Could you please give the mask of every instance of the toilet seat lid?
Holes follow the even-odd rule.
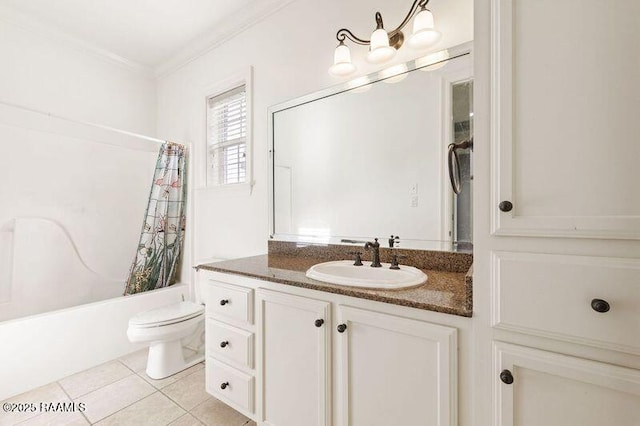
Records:
[[[155,326],[179,322],[187,320],[197,316],[204,312],[204,308],[202,305],[191,302],[184,301],[143,312],[130,319],[129,324],[137,326]]]

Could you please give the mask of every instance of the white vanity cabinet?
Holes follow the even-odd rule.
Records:
[[[640,245],[640,198],[634,184],[640,179],[640,145],[627,135],[637,133],[638,85],[627,88],[627,82],[638,75],[637,47],[640,37],[637,23],[640,3],[631,1],[612,2],[604,17],[594,1],[566,0],[557,1],[495,0],[475,3],[475,87],[474,214],[474,268],[475,341],[478,356],[475,424],[505,426],[640,425]]]
[[[500,371],[501,384],[497,388],[498,405],[496,426],[525,426],[529,425],[564,426],[572,425],[589,426],[613,425],[620,426],[640,426],[640,371],[565,355],[504,343],[497,342],[494,347],[496,366]]]
[[[456,424],[457,404],[456,392],[457,372],[457,336],[456,329],[407,318],[344,306],[337,306],[336,346],[337,352],[337,391],[341,425],[363,425],[372,426],[405,425],[443,426]]]
[[[258,351],[261,364],[260,387],[263,393],[261,400],[262,406],[262,418],[266,425],[282,426],[293,425],[323,426],[331,424],[330,399],[330,306],[328,302],[261,289],[257,289],[258,313]]]
[[[227,325],[208,326],[206,335],[208,352],[207,364],[223,361],[226,366],[255,380],[255,411],[240,411],[266,426],[382,426],[406,424],[429,426],[457,426],[458,410],[458,329],[453,326],[436,324],[414,316],[416,310],[397,306],[383,307],[377,302],[310,290],[217,272],[200,271],[200,286],[210,287],[204,291],[206,305],[213,304],[218,311],[219,296],[211,297],[211,287],[229,287],[237,290],[242,287],[255,293],[255,369],[246,368],[244,351],[232,362],[222,356],[217,349],[220,332]],[[207,373],[207,390],[222,401],[229,403],[228,395],[219,388],[221,377]],[[452,316],[428,312],[431,316],[448,318]],[[248,337],[240,332],[236,338],[242,340]],[[453,323],[467,321],[454,316]],[[231,401],[230,405],[237,409],[240,405]]]
[[[617,358],[631,365],[640,353],[638,306],[640,302],[640,289],[637,279],[640,274],[640,260],[528,253],[494,252],[492,256],[493,274],[493,326],[500,334],[500,341],[494,341],[496,426],[518,426],[537,425],[554,426],[577,425],[585,426],[609,424],[619,426],[640,426],[640,370],[614,365],[596,360],[609,361],[616,351]]]
[[[491,52],[477,51],[474,55],[492,57],[491,81],[492,99],[491,122],[492,138],[491,191],[492,231],[495,235],[582,237],[640,239],[640,202],[634,183],[640,181],[640,168],[636,166],[640,153],[640,144],[631,136],[640,132],[640,122],[637,118],[640,95],[640,87],[628,83],[636,79],[640,70],[636,56],[640,35],[638,28],[640,5],[637,1],[615,1],[604,16],[600,12],[599,3],[592,0],[533,1],[525,0],[491,0],[492,27]],[[538,25],[545,22],[543,32]]]
[[[218,281],[206,275],[201,275],[198,285],[201,298],[205,305],[205,349],[206,391],[248,417],[255,420],[255,363],[254,356],[255,328],[253,324],[254,314],[254,292],[253,288]]]

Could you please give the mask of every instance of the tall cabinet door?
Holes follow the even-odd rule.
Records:
[[[496,367],[497,406],[495,412],[498,418],[493,423],[498,426],[566,426],[570,425],[591,426],[613,425],[620,426],[640,426],[640,375],[639,371],[588,360],[502,343],[496,343],[494,348]]]
[[[265,425],[284,426],[322,426],[330,424],[329,382],[330,356],[330,306],[327,302],[260,289],[257,291],[258,309],[258,359],[261,360],[258,370],[259,401],[258,414]]]
[[[626,1],[570,0],[491,0],[492,8],[492,142],[492,232],[498,235],[551,236],[640,239],[640,198],[634,184],[640,181],[640,146],[635,135],[640,134],[640,121],[637,117],[640,106],[640,85],[636,84],[640,69],[637,51],[640,43],[640,1]]]
[[[339,410],[338,417],[340,426],[387,426],[391,425],[444,426],[455,425],[457,416],[457,331],[453,328],[339,305],[336,343],[338,364],[337,377],[337,386]]]

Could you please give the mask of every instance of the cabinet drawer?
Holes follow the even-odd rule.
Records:
[[[253,324],[253,289],[222,283],[212,280],[208,280],[206,284],[205,293],[205,298],[207,315],[218,316],[242,324]]]
[[[228,325],[212,319],[208,318],[206,322],[207,350],[207,355],[219,358],[241,367],[253,368],[254,340],[254,334],[250,332]]]
[[[216,360],[210,357],[206,360],[206,382],[207,392],[241,411],[254,414],[254,377]]]
[[[493,323],[495,327],[618,350],[631,353],[640,353],[640,341],[637,334],[640,327],[640,260],[579,256],[494,252],[493,257],[492,281],[494,286],[493,313]],[[598,299],[606,301],[609,307],[607,312],[599,312],[591,303]]]
[[[610,425],[621,426],[640,426],[640,371],[598,362],[500,342],[495,342],[494,347],[495,364],[494,377],[495,383],[494,412],[498,417],[493,424],[500,426],[534,425],[555,426],[565,426],[569,425],[592,426]],[[504,372],[510,375],[511,383],[499,379]]]

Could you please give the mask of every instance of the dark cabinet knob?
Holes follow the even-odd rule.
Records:
[[[220,343],[220,347],[223,348],[227,347],[229,343],[228,341],[224,341]]]
[[[225,389],[229,386],[229,382],[225,382],[221,384],[220,387],[220,388],[224,390]]]
[[[324,324],[324,320],[322,319],[318,319],[314,321],[316,322],[314,323],[316,327],[320,327]]]
[[[224,306],[225,305],[229,303],[229,300],[227,299],[222,299],[224,300],[220,300],[220,305]]]
[[[500,380],[504,383],[509,385],[513,383],[514,379],[512,374],[509,370],[505,369],[500,374]]]
[[[340,333],[342,333],[347,329],[347,325],[345,324],[339,324],[337,327],[337,331]]]
[[[503,212],[508,212],[512,210],[513,206],[513,204],[509,201],[503,201],[499,203],[499,209]]]
[[[591,306],[593,310],[600,313],[604,313],[609,311],[610,310],[610,306],[608,302],[604,300],[600,299],[593,299],[591,302]]]

